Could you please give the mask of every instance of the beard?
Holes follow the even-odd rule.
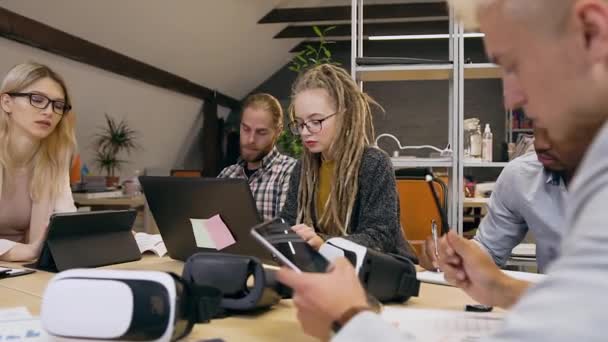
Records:
[[[265,156],[269,154],[272,150],[273,145],[271,145],[259,151],[251,150],[245,151],[242,146],[241,148],[240,146],[240,151],[241,159],[247,162],[252,163],[256,163],[261,161]]]

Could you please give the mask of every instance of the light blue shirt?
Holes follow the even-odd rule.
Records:
[[[530,288],[524,296],[507,315],[503,327],[494,335],[482,340],[496,342],[535,341],[568,342],[578,341],[593,342],[602,342],[608,340],[608,294],[608,122],[598,135],[585,157],[570,187],[566,217],[564,221],[565,228],[559,257],[548,269],[547,276],[542,282]],[[376,314],[367,312],[355,316],[332,340],[333,342],[384,341],[388,342],[407,341],[406,335]]]
[[[488,213],[481,222],[476,235],[474,239],[491,255],[498,266],[503,267],[511,254],[512,249],[522,241],[530,229],[535,238],[536,244],[537,262],[539,271],[544,273],[548,265],[557,257],[564,227],[564,203],[567,196],[567,190],[562,178],[546,170],[538,160],[536,153],[532,152],[514,159],[505,167],[497,181],[488,205]]]

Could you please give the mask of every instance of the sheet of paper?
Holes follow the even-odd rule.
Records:
[[[215,248],[215,244],[210,235],[206,227],[205,222],[207,220],[201,219],[190,219],[197,247],[202,248]]]
[[[30,341],[34,342],[41,341],[48,341],[49,337],[42,328],[39,319],[32,317],[28,310],[24,307],[15,307],[17,308],[0,309],[0,341]]]
[[[5,321],[12,321],[20,319],[28,319],[33,318],[26,307],[16,307],[14,308],[0,309],[0,322]]]
[[[227,247],[236,243],[235,239],[229,229],[218,214],[209,219],[204,222],[210,235],[215,244],[215,248],[218,250],[221,250]]]
[[[382,317],[387,321],[393,323],[403,334],[403,341],[446,342],[466,342],[475,341],[485,336],[490,335],[499,329],[502,323],[502,315],[494,313],[472,313],[461,311],[437,310],[415,309],[387,307],[383,310]]]
[[[417,279],[422,282],[448,286],[450,285],[445,279],[443,273],[439,272],[426,271],[417,272]],[[525,272],[509,271],[503,270],[503,272],[510,276],[519,280],[523,280],[528,281],[533,283],[537,283],[541,281],[545,278],[545,274],[541,274]]]
[[[536,244],[530,243],[522,243],[513,248],[512,253],[511,251],[512,256],[527,257],[536,257]]]
[[[223,221],[219,215],[215,215],[208,219],[190,219],[197,246],[201,248],[212,248],[217,250],[221,250],[236,243],[236,242],[230,230]]]

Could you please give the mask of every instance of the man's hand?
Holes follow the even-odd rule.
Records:
[[[329,339],[332,322],[338,319],[349,309],[353,307],[364,307],[368,306],[366,294],[353,267],[346,258],[338,258],[327,273],[299,273],[283,267],[277,275],[280,282],[294,289],[293,301],[298,311],[298,319],[305,333],[321,339]]]
[[[439,269],[439,265],[437,257],[435,254],[435,244],[432,238],[428,237],[425,242],[421,255],[419,257],[419,261],[420,265],[427,270],[432,271],[436,271]]]
[[[317,235],[314,229],[304,224],[299,224],[292,227],[292,230],[296,233],[312,247],[316,250],[319,250],[324,241],[322,238]]]
[[[485,305],[496,306],[504,308],[508,308],[517,302],[530,283],[511,278],[503,273],[493,261],[490,256],[475,243],[459,236],[453,231],[451,231],[439,241],[439,267],[444,273],[446,280],[453,285],[462,289],[474,299]]]

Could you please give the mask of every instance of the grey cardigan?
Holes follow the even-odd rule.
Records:
[[[400,224],[399,200],[397,194],[395,176],[389,156],[382,150],[372,147],[366,147],[363,153],[359,174],[359,187],[356,197],[348,231],[348,239],[363,246],[387,253],[393,253],[405,256],[416,262],[416,258],[411,248],[404,238]],[[302,165],[299,160],[294,168],[291,176],[289,189],[285,203],[280,216],[290,225],[296,225],[298,206],[297,198]],[[317,231],[317,220],[316,215],[313,211],[313,222]]]

